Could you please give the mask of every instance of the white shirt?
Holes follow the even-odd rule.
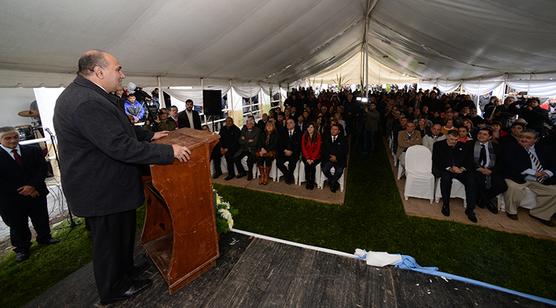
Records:
[[[0,147],[4,150],[15,160],[15,158],[11,148],[8,148],[2,145],[0,145]],[[18,153],[21,157],[22,155],[21,150],[19,145],[17,145],[17,147],[15,149]]]
[[[190,111],[186,110],[186,114],[188,118],[190,124],[190,128],[194,128],[193,115],[193,111]]]
[[[532,158],[529,156],[532,168],[527,169],[525,170],[520,174],[525,175],[526,175],[525,180],[530,181],[536,181],[536,167],[534,162]],[[534,145],[528,149],[526,149],[526,151],[531,152],[537,159],[540,163],[540,159],[536,153]],[[544,170],[548,176],[548,177],[552,177],[554,174],[549,170]]]

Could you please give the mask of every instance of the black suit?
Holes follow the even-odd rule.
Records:
[[[174,162],[173,151],[171,145],[151,144],[145,141],[139,141],[136,131],[120,108],[116,105],[114,97],[90,81],[79,75],[75,80],[64,90],[57,100],[53,119],[59,144],[60,167],[64,192],[69,206],[76,215],[86,217],[91,229],[91,234],[93,241],[93,261],[95,278],[101,300],[106,300],[118,295],[131,286],[129,275],[133,267],[133,255],[135,228],[135,209],[144,203],[143,187],[138,166],[144,164],[161,164]],[[141,138],[152,139],[152,133],[141,132]]]
[[[436,177],[440,177],[440,183],[443,205],[448,208],[451,193],[452,179],[457,179],[465,186],[467,207],[466,212],[472,213],[476,204],[477,194],[473,174],[474,167],[472,154],[469,153],[470,149],[469,145],[474,143],[463,143],[459,142],[453,147],[448,146],[447,140],[443,140],[434,143],[432,156],[433,164],[433,173]],[[449,168],[453,166],[466,169],[467,170],[459,174],[448,171]]]
[[[28,146],[20,145],[20,154],[22,161],[22,167],[11,156],[11,155],[2,148],[0,148],[0,190],[1,194],[0,211],[0,215],[2,219],[10,229],[10,239],[15,251],[20,252],[27,253],[31,244],[31,233],[28,224],[28,219],[31,218],[34,228],[37,233],[37,242],[42,243],[47,242],[51,239],[46,196],[49,193],[44,181],[47,173],[47,166],[44,157],[40,148],[33,146]],[[38,191],[39,197],[35,198],[20,195],[17,191],[19,188],[26,185],[34,187]]]
[[[191,123],[189,122],[189,118],[186,113],[186,110],[185,110],[178,113],[178,128],[193,128],[199,130],[201,130],[201,123],[200,116],[198,112],[192,109],[193,127],[191,127]]]
[[[471,156],[473,160],[473,166],[472,173],[474,177],[474,181],[478,195],[478,202],[488,206],[490,206],[487,202],[491,201],[494,198],[508,189],[504,179],[501,168],[502,164],[501,146],[492,142],[493,153],[489,153],[489,164],[481,167],[480,156],[477,160],[474,153],[474,145],[480,141],[476,141],[474,142],[469,142],[470,148],[468,152]],[[490,170],[493,172],[488,176],[486,176],[476,169],[481,168],[482,167]],[[490,161],[490,156],[493,156],[494,162]],[[488,149],[488,146],[484,147]]]
[[[229,176],[235,176],[234,163],[234,157],[239,148],[239,140],[241,132],[239,128],[235,124],[230,127],[223,126],[219,132],[220,138],[218,149],[218,152],[214,153],[213,157],[213,161],[214,167],[216,171],[221,170],[220,164],[221,158],[220,149],[224,148],[228,150],[227,151],[224,156],[225,156]]]
[[[535,166],[533,166],[531,160],[527,151],[524,147],[517,143],[508,146],[505,150],[503,157],[503,163],[504,165],[503,170],[505,178],[509,179],[517,183],[522,184],[526,182],[525,178],[527,176],[521,173],[528,169],[535,169]],[[550,170],[554,175],[542,183],[546,185],[552,185],[556,184],[556,151],[551,147],[536,143],[535,146],[535,151],[540,162],[544,170]]]
[[[332,138],[334,138],[330,135],[323,136],[323,140],[321,153],[322,165],[322,171],[326,176],[328,180],[332,185],[336,185],[338,180],[342,176],[345,165],[346,167],[348,148],[347,141],[344,137],[340,132],[333,143]],[[330,161],[330,155],[334,155],[336,158],[336,162]],[[333,166],[336,172],[333,175],[330,171]]]
[[[290,180],[290,181],[294,179],[294,172],[298,161],[300,157],[301,149],[301,133],[295,128],[293,129],[293,133],[290,137],[289,130],[286,128],[282,128],[279,132],[277,152],[277,160],[276,164],[278,169],[284,174],[285,178]],[[290,156],[286,156],[284,152],[286,150],[292,151],[292,154]],[[288,162],[288,167],[285,166],[285,162]]]

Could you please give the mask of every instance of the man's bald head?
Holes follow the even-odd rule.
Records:
[[[105,68],[108,64],[105,57],[107,52],[97,49],[92,49],[82,54],[78,61],[78,72],[80,75],[87,76],[93,73],[95,66],[99,66]]]
[[[121,81],[126,77],[122,70],[122,67],[114,56],[105,51],[94,49],[86,52],[81,56],[78,62],[78,74],[101,87],[107,92],[115,92],[121,85]]]

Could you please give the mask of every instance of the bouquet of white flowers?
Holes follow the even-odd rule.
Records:
[[[223,234],[229,232],[232,228],[234,224],[233,216],[237,214],[237,209],[232,208],[229,202],[223,200],[221,196],[217,192],[217,191],[213,189],[214,195],[214,200],[216,212],[216,220],[217,230],[218,234]]]

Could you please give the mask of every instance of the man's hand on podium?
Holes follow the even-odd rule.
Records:
[[[152,138],[151,137],[151,141],[157,140],[167,136],[169,133],[169,131],[161,131],[159,132],[155,132]]]
[[[180,161],[181,162],[186,162],[190,159],[191,153],[191,152],[186,146],[182,146],[174,144],[172,144],[174,155],[174,157]]]

